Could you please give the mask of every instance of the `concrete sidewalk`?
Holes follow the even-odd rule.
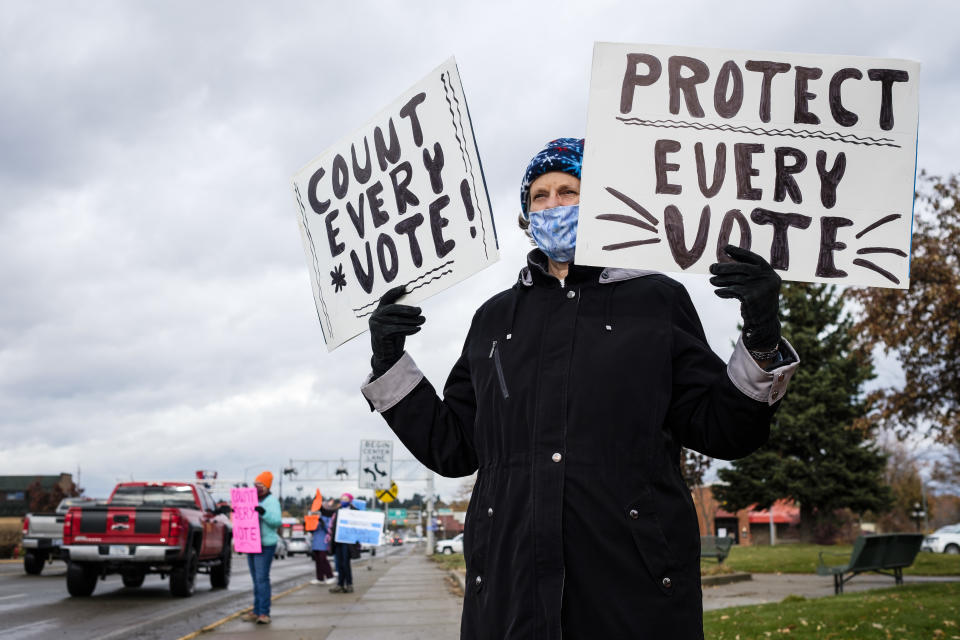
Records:
[[[371,558],[366,565],[356,566],[353,571],[355,592],[351,594],[334,594],[329,592],[330,585],[304,585],[273,601],[271,608],[272,625],[258,625],[233,618],[199,637],[215,636],[219,640],[238,638],[353,640],[451,640],[459,637],[462,598],[448,573],[423,556],[418,546],[386,558]]]

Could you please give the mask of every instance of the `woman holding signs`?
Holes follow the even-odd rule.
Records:
[[[397,304],[403,288],[388,291],[370,320],[373,372],[362,391],[406,446],[425,465],[444,476],[464,476],[480,470],[466,518],[465,545],[467,580],[461,638],[703,638],[698,526],[694,507],[679,467],[682,446],[725,460],[745,456],[767,441],[771,420],[799,358],[781,335],[778,317],[780,278],[760,256],[733,246],[726,248],[730,261],[711,266],[717,296],[739,298],[745,327],[729,363],[723,363],[709,348],[696,312],[683,286],[656,272],[574,265],[583,141],[566,138],[551,142],[530,161],[521,186],[521,226],[536,243],[514,286],[485,302],[475,313],[463,350],[448,378],[441,399],[403,348],[405,336],[419,331],[424,319],[418,308]]]

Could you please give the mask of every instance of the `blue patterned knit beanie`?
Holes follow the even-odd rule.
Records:
[[[528,205],[528,199],[530,186],[537,178],[546,173],[556,171],[567,173],[579,179],[581,175],[581,171],[584,143],[584,139],[568,138],[559,138],[550,142],[539,152],[531,160],[525,172],[521,186],[521,217],[525,220],[529,220]]]

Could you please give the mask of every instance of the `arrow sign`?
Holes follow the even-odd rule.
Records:
[[[360,454],[359,469],[363,470],[360,474],[359,487],[363,489],[382,489],[389,488],[391,484],[392,450],[393,442],[389,440],[360,440]]]

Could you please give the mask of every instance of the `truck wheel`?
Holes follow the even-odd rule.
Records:
[[[69,561],[67,569],[67,588],[70,595],[76,597],[89,597],[94,591],[99,574],[99,567],[94,564],[83,564]]]
[[[948,544],[944,550],[944,553],[954,555],[960,554],[960,546],[953,544]]]
[[[31,550],[26,552],[24,558],[24,568],[27,574],[34,575],[40,575],[46,561],[46,555],[41,552],[36,552]]]
[[[219,564],[210,568],[210,580],[212,588],[227,588],[229,584],[231,572],[231,562],[232,558],[231,541],[229,537],[225,538],[222,552]]]
[[[129,572],[122,574],[122,580],[125,587],[130,588],[138,588],[144,583],[145,577],[145,573],[140,571],[135,572]]]
[[[446,555],[452,555],[454,550],[450,547],[444,547],[443,550],[443,554]]]
[[[197,552],[192,546],[188,546],[185,555],[184,561],[178,566],[173,569],[170,576],[170,588],[172,595],[180,597],[188,597],[194,594],[198,565]]]

